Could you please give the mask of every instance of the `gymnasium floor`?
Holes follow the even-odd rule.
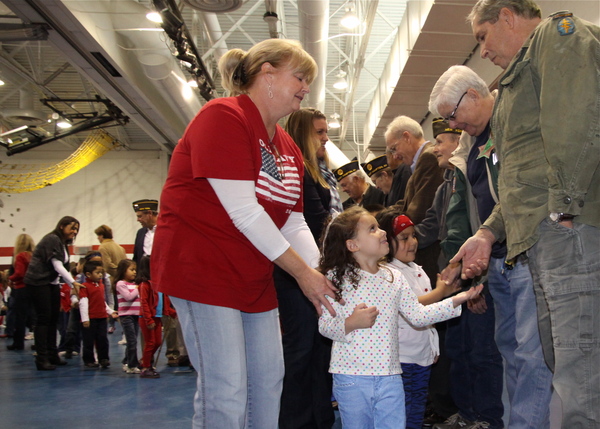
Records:
[[[125,346],[116,344],[121,338],[120,327],[116,333],[109,336],[111,365],[109,369],[84,369],[79,355],[68,361],[68,365],[59,367],[53,371],[36,371],[30,346],[34,341],[25,341],[25,351],[8,351],[5,346],[13,341],[5,338],[0,339],[0,428],[48,429],[53,428],[84,429],[120,429],[157,428],[190,429],[193,413],[192,402],[195,391],[196,373],[187,367],[168,367],[164,352],[158,361],[157,370],[162,376],[157,379],[143,379],[136,375],[123,373],[120,362],[124,355]],[[339,416],[334,428],[341,428]]]

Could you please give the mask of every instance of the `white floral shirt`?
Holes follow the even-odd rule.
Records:
[[[421,305],[402,274],[392,267],[382,267],[375,275],[360,269],[360,280],[356,290],[346,281],[342,286],[342,296],[346,303],[344,306],[330,299],[337,316],[333,317],[325,309],[319,320],[319,332],[334,341],[329,372],[334,373],[356,375],[371,375],[380,376],[401,374],[399,355],[398,328],[399,310],[413,326],[426,326],[461,315],[461,306],[454,308],[452,300],[448,299],[428,306]],[[353,312],[355,307],[361,303],[378,308],[379,314],[375,323],[371,328],[354,330],[346,336],[345,331],[345,321]]]

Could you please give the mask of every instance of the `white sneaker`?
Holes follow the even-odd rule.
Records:
[[[124,339],[120,340],[118,342],[119,345],[126,345],[127,343],[128,342]]]
[[[127,372],[128,368],[128,365],[127,364],[123,364],[122,368],[123,372]]]
[[[29,333],[25,335],[24,339],[27,340],[33,340],[34,338],[34,337],[33,333],[29,332]]]
[[[140,374],[141,372],[141,370],[139,368],[135,367],[133,368],[128,368],[126,371],[127,374]]]

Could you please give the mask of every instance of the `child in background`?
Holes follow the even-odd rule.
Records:
[[[115,278],[118,304],[118,312],[122,328],[127,342],[125,356],[123,360],[123,371],[129,374],[138,374],[141,372],[137,355],[137,339],[139,328],[140,302],[138,285],[135,283],[136,273],[136,263],[128,259],[124,259],[119,262]]]
[[[139,263],[135,282],[139,285],[141,312],[140,328],[145,342],[141,364],[142,370],[140,376],[142,378],[159,378],[160,374],[153,369],[153,356],[160,346],[162,341],[162,316],[165,305],[165,297],[162,293],[154,291],[150,279],[150,258],[146,255],[141,258]]]
[[[330,368],[334,382],[333,393],[337,400],[344,429],[361,428],[405,428],[405,408],[398,345],[398,310],[415,326],[425,326],[460,315],[462,303],[479,294],[482,287],[474,288],[438,303],[422,306],[401,273],[381,263],[389,250],[385,232],[379,228],[376,219],[362,207],[352,207],[335,218],[325,230],[319,270],[329,278],[338,290],[338,300],[345,300],[345,306],[331,300],[337,316],[333,317],[327,311],[323,311],[319,320],[319,329],[323,335],[334,340]]]
[[[67,336],[67,331],[72,301],[71,298],[71,287],[66,283],[61,284],[60,297],[60,309],[58,325],[58,330],[60,335],[60,339],[58,349],[60,354],[64,355],[66,350]],[[71,270],[71,273],[74,279],[76,276],[75,270]]]
[[[66,331],[66,340],[63,345],[65,358],[70,359],[74,356],[78,356],[81,346],[81,333],[82,329],[79,306],[79,301],[75,295],[71,295],[71,309],[69,313],[69,318]],[[75,268],[71,270],[71,273],[78,283],[83,283],[85,280],[83,269],[84,265],[87,261],[85,257],[79,260]]]
[[[413,326],[404,316],[400,315],[399,320],[399,348],[406,407],[406,429],[421,429],[424,417],[426,406],[431,366],[439,356],[439,340],[437,332],[433,326],[419,327]],[[390,207],[376,216],[382,230],[386,232],[390,250],[386,258],[388,265],[396,269],[402,273],[421,304],[426,305],[439,301],[457,292],[460,288],[458,279],[454,284],[447,284],[438,277],[436,287],[432,292],[430,280],[422,268],[414,263],[418,245],[413,222],[396,207]]]
[[[98,261],[87,261],[83,269],[86,279],[80,291],[79,305],[81,320],[83,327],[83,362],[87,368],[96,368],[99,366],[106,369],[110,366],[109,355],[109,346],[107,334],[107,315],[113,318],[118,317],[117,313],[109,306],[105,299],[105,290],[103,281],[104,273],[102,262]],[[95,361],[94,354],[94,344],[95,344],[98,356],[99,363]]]

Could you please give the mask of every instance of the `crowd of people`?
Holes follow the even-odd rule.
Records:
[[[170,366],[190,366],[184,346],[177,343],[177,315],[168,298],[154,289],[150,275],[150,255],[152,244],[141,243],[141,256],[138,262],[127,258],[124,248],[113,240],[112,229],[104,224],[94,230],[100,243],[98,250],[91,250],[76,263],[70,262],[69,245],[73,243],[79,231],[79,221],[71,216],[61,218],[53,231],[42,238],[36,246],[29,234],[20,234],[16,239],[12,266],[5,274],[6,318],[4,337],[13,339],[6,349],[13,351],[24,351],[27,326],[31,333],[37,370],[53,370],[68,363],[66,359],[81,355],[83,367],[89,369],[110,367],[108,335],[115,332],[115,321],[119,322],[123,331],[123,340],[118,343],[126,346],[122,366],[126,374],[139,374],[143,378],[160,378],[153,365],[157,351],[163,343],[163,324],[165,337],[171,337],[167,343],[166,355]],[[141,200],[133,203],[138,219],[145,216],[149,219],[140,220],[142,237],[155,226],[158,204],[157,200]],[[142,331],[142,359],[138,360],[138,330]]]
[[[437,116],[431,125],[435,141],[426,141],[421,124],[405,115],[393,119],[385,133],[386,153],[361,165],[357,159],[332,170],[324,147],[328,139],[326,116],[316,109],[299,107],[318,71],[312,57],[295,41],[269,38],[248,50],[231,49],[218,62],[223,85],[231,96],[209,101],[193,119],[173,153],[159,207],[157,200],[137,200],[133,207],[142,226],[135,240],[134,260],[126,260],[106,225],[96,229],[101,248],[85,257],[76,276],[68,271],[68,246],[79,232],[79,221],[67,216],[34,247],[30,237],[18,237],[11,278],[16,318],[13,350],[22,349],[29,300],[35,311],[36,366],[50,371],[63,364],[56,335],[61,305],[61,285],[72,314],[65,326],[65,351],[72,354],[78,327],[82,330],[84,367],[108,367],[107,321],[120,319],[127,344],[122,370],[149,378],[159,377],[152,361],[165,333],[169,359],[189,360],[197,372],[193,428],[332,428],[334,399],[344,428],[541,429],[550,427],[550,402],[553,391],[562,399],[563,428],[600,427],[600,230],[600,77],[600,28],[565,11],[544,18],[533,0],[479,0],[468,17],[483,57],[505,69],[495,92],[467,66],[453,66],[441,75],[430,94],[429,110]],[[136,341],[140,328],[145,342],[142,359],[138,361]],[[569,91],[558,84],[568,78]],[[343,203],[338,188],[349,196]],[[277,123],[287,117],[285,129]]]

